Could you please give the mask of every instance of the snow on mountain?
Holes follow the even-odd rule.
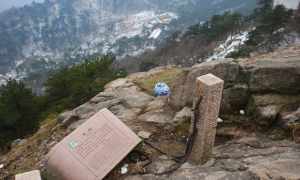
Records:
[[[90,55],[112,53],[120,59],[125,57],[138,55],[149,49],[152,50],[164,44],[166,39],[171,36],[174,32],[182,30],[196,23],[207,20],[207,18],[223,10],[234,8],[242,12],[252,9],[255,5],[255,0],[171,0],[167,1],[155,0],[46,0],[42,3],[36,3],[20,8],[13,9],[0,13],[0,74],[9,77],[20,79],[30,74],[36,74],[48,72],[50,70],[78,63]]]
[[[3,75],[0,74],[0,86],[5,84],[7,80],[7,77]]]
[[[300,0],[274,0],[274,4],[275,6],[281,4],[287,7],[288,8],[293,9],[297,9],[300,2]]]
[[[213,55],[206,59],[207,62],[211,61],[225,58],[226,56],[235,51],[248,40],[248,36],[249,32],[247,31],[234,35],[230,35],[225,42],[219,45],[214,51]]]
[[[149,39],[154,38],[152,39],[157,39],[161,33],[163,31],[159,28],[158,28],[154,30],[149,37]]]

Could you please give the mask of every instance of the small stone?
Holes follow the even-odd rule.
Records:
[[[245,115],[245,110],[240,110],[240,115]]]
[[[168,160],[169,159],[168,156],[164,155],[160,156],[159,155],[159,159],[164,160]]]
[[[79,120],[79,116],[75,115],[73,111],[67,111],[63,113],[58,116],[57,121],[63,125],[63,126],[67,127],[74,122],[77,122],[75,121]]]
[[[177,163],[171,160],[167,160],[159,159],[156,161],[155,161],[148,166],[146,167],[147,171],[147,172],[152,173],[162,173],[167,171],[171,168]]]
[[[80,118],[78,119],[87,119],[93,115],[94,115],[97,110],[96,111],[96,106],[92,105],[88,103],[86,103],[82,105],[73,110],[75,115],[78,117]]]
[[[172,115],[170,113],[162,112],[146,112],[148,113],[143,114],[138,117],[139,120],[146,122],[161,124],[167,124],[165,123],[171,122],[172,119]]]
[[[201,166],[204,167],[210,167],[214,165],[215,163],[215,159],[213,158],[211,159],[203,165]]]
[[[181,124],[185,122],[190,120],[192,116],[192,110],[190,108],[186,107],[183,108],[183,109],[176,114],[172,121],[172,122],[177,124]]]
[[[140,131],[138,134],[138,136],[144,139],[149,139],[152,134],[149,132],[144,131]]]
[[[4,164],[0,164],[0,169],[3,169],[4,168]]]
[[[277,116],[279,112],[279,106],[274,105],[271,105],[263,107],[258,107],[257,110],[258,116],[257,120],[256,120],[259,125],[269,126],[275,121]]]
[[[25,144],[27,141],[26,139],[17,139],[11,143],[11,147],[13,148],[17,146]]]
[[[187,162],[185,163],[180,167],[183,169],[190,169],[195,167],[188,162]]]

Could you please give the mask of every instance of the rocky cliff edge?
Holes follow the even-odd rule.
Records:
[[[13,145],[12,150],[7,154],[0,156],[0,179],[11,177],[15,174],[36,168],[41,170],[46,177],[46,163],[45,156],[56,143],[83,123],[96,112],[104,108],[108,108],[140,136],[167,154],[163,154],[144,144],[139,145],[110,175],[106,179],[149,180],[221,179],[250,179],[283,179],[292,180],[300,179],[300,163],[298,159],[300,155],[300,147],[297,143],[300,139],[297,121],[300,120],[300,72],[300,46],[293,46],[276,52],[247,59],[233,60],[229,59],[199,64],[187,69],[172,66],[156,68],[147,72],[133,74],[125,78],[116,80],[106,85],[105,90],[86,103],[70,111],[65,112],[55,117],[50,118],[43,123],[39,131],[34,135]],[[183,155],[186,141],[188,135],[194,86],[196,77],[207,74],[211,73],[223,79],[225,83],[220,117],[224,120],[218,127],[216,145],[213,158],[206,164],[202,166],[195,166],[188,163],[183,164],[179,169],[167,175],[156,175],[165,171],[177,163],[170,157]],[[162,98],[155,98],[152,94],[152,88],[157,81],[163,81],[171,85],[172,93],[170,99]],[[121,169],[125,164],[129,171],[122,174]]]

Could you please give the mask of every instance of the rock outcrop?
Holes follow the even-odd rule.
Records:
[[[101,109],[107,108],[117,116],[134,131],[154,147],[141,143],[112,173],[108,175],[107,179],[144,180],[182,180],[195,179],[199,180],[220,179],[234,180],[238,179],[253,180],[284,179],[289,180],[300,179],[300,163],[296,160],[300,157],[299,145],[294,142],[300,142],[300,129],[298,125],[300,117],[298,108],[300,107],[300,46],[282,50],[279,54],[270,54],[251,59],[218,61],[200,64],[187,69],[170,66],[157,68],[147,72],[133,74],[125,78],[116,80],[106,85],[105,89],[86,103],[70,111],[64,112],[49,124],[43,125],[36,135],[27,139],[23,144],[15,146],[13,150],[0,158],[0,163],[3,167],[0,172],[0,179],[10,177],[17,173],[36,168],[46,172],[45,156],[51,147]],[[160,174],[168,170],[178,163],[173,158],[183,156],[189,131],[195,78],[208,73],[212,73],[225,80],[225,88],[222,103],[221,117],[224,121],[218,128],[213,159],[203,166],[195,166],[186,162],[179,168],[167,174]],[[158,81],[166,81],[172,89],[172,94],[170,98],[154,97],[151,92],[154,85]],[[124,165],[129,168],[125,175],[120,172],[120,168]],[[291,132],[292,136],[284,136],[286,131]],[[260,127],[264,130],[259,132]],[[278,142],[273,139],[280,139]]]
[[[280,54],[276,53],[257,57],[250,59],[245,59],[237,61],[231,60],[217,61],[200,64],[186,70],[186,73],[176,79],[171,100],[172,105],[173,105],[179,109],[187,105],[191,105],[193,101],[193,93],[195,85],[194,83],[197,77],[209,73],[211,73],[225,80],[225,87],[221,109],[221,114],[224,116],[228,115],[239,114],[240,110],[247,110],[247,115],[252,115],[259,124],[269,126],[275,121],[280,112],[290,108],[296,108],[300,103],[300,47],[293,47],[282,50]]]
[[[240,180],[268,180],[272,179],[295,180],[300,178],[299,167],[300,169],[300,164],[297,160],[299,155],[299,151],[294,151],[300,146],[287,141],[273,142],[257,139],[257,137],[248,137],[216,147],[215,152],[215,158],[206,164],[199,167],[186,163],[178,170],[170,175],[166,175],[160,176],[151,174],[131,176],[127,177],[126,180],[188,180],[192,179],[203,180]],[[168,163],[161,165],[163,168]]]

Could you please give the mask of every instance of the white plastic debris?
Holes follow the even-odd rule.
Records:
[[[219,118],[217,120],[218,123],[223,123],[224,122],[223,119]]]
[[[245,110],[240,110],[240,115],[245,115]]]
[[[140,131],[138,134],[138,136],[144,139],[149,139],[152,134],[149,132],[144,131]]]
[[[124,165],[121,169],[121,174],[123,175],[128,173],[128,164],[124,164]]]
[[[0,164],[0,169],[3,169],[4,168],[4,164]]]

